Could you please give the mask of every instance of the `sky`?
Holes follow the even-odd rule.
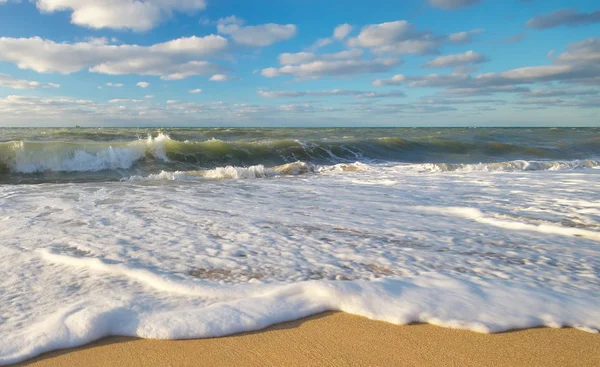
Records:
[[[301,126],[600,126],[600,3],[596,0],[565,1],[553,0],[285,0],[0,0],[0,126]]]

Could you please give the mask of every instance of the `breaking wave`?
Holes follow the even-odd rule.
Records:
[[[191,181],[207,179],[212,180],[235,179],[256,179],[280,176],[296,176],[310,174],[325,174],[351,172],[363,172],[379,168],[385,171],[392,170],[396,173],[404,174],[417,173],[478,172],[512,172],[535,171],[559,171],[585,169],[600,169],[600,161],[594,160],[577,160],[573,161],[514,161],[473,164],[450,164],[446,163],[436,164],[431,163],[425,164],[408,164],[389,166],[373,166],[359,162],[330,165],[315,165],[300,161],[272,167],[266,167],[262,165],[257,165],[246,167],[230,166],[218,167],[213,169],[184,171],[165,171],[155,174],[130,176],[127,180],[134,181]],[[374,176],[382,172],[378,171]]]
[[[186,180],[263,178],[349,171],[363,171],[373,167],[382,168],[393,166],[395,171],[423,173],[448,172],[496,172],[585,169],[600,167],[600,161],[589,157],[598,157],[597,140],[577,146],[558,145],[533,147],[521,142],[505,143],[494,141],[461,140],[436,137],[416,138],[412,140],[395,137],[371,137],[346,139],[312,138],[307,140],[281,139],[272,140],[244,138],[240,140],[227,140],[211,139],[198,141],[174,140],[164,132],[130,141],[81,141],[77,135],[74,141],[36,141],[14,140],[0,143],[0,182],[9,183],[76,182],[124,180]]]
[[[141,159],[148,157],[168,162],[166,154],[166,146],[170,139],[167,135],[160,134],[155,138],[149,137],[145,140],[140,140],[123,143],[117,143],[87,142],[83,143],[71,142],[34,142],[14,141],[0,144],[0,172],[5,171],[23,173],[33,173],[50,171],[57,172],[86,172],[121,169],[128,169]]]
[[[241,140],[229,141],[214,139],[199,141],[180,141],[171,139],[167,134],[160,133],[156,136],[130,141],[112,141],[108,142],[90,141],[59,142],[49,141],[12,141],[0,143],[0,172],[34,173],[45,172],[90,172],[108,170],[126,170],[135,167],[150,168],[154,165],[171,170],[190,170],[196,168],[213,168],[223,166],[235,166],[246,167],[260,165],[273,166],[300,161],[315,164],[326,164],[349,163],[357,161],[370,162],[399,162],[412,163],[435,162],[450,162],[458,167],[476,162],[506,161],[516,159],[543,160],[550,159],[582,159],[569,153],[572,149],[545,148],[488,141],[463,141],[451,139],[433,138],[426,140],[412,140],[394,137],[340,140],[311,140],[305,141],[290,139],[268,140]]]
[[[357,162],[349,164],[339,164],[328,166],[319,166],[300,161],[272,167],[266,167],[263,165],[258,165],[247,167],[237,167],[233,166],[219,167],[208,170],[180,171],[163,171],[157,174],[151,174],[146,176],[138,175],[127,178],[131,181],[152,181],[156,180],[175,181],[192,181],[202,179],[211,179],[215,180],[226,179],[249,179],[266,178],[278,176],[295,176],[307,174],[366,171],[370,168],[368,165]]]

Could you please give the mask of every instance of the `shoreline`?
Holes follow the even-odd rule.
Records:
[[[128,337],[108,337],[81,347],[49,352],[13,366],[57,367],[77,365],[94,366],[116,365],[123,366],[269,366],[429,366],[450,365],[473,366],[512,366],[516,365],[539,366],[557,365],[566,366],[600,366],[600,335],[569,328],[558,329],[544,328],[527,329],[496,334],[484,334],[423,324],[403,325],[399,326],[339,312],[327,312],[302,319],[275,325],[263,330],[243,333],[225,337],[193,340],[150,340]]]

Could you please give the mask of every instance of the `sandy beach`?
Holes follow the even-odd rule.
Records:
[[[305,366],[557,366],[600,366],[600,335],[572,329],[552,329],[544,328],[524,330],[490,335],[426,325],[399,326],[341,313],[325,313],[304,319],[276,325],[264,330],[226,337],[200,340],[167,341],[147,340],[123,337],[106,338],[83,347],[48,353],[17,366],[59,367],[64,366]]]

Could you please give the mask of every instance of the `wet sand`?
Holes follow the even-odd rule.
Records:
[[[107,338],[79,348],[57,351],[45,354],[20,365],[45,367],[82,366],[314,366],[600,366],[600,335],[572,329],[554,329],[542,328],[488,335],[427,325],[398,326],[342,313],[329,312],[300,320],[276,325],[264,330],[220,338],[197,340],[169,341],[146,340],[124,337]]]

